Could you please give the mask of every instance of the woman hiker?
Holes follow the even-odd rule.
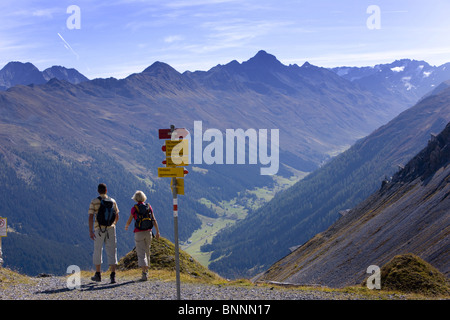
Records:
[[[143,191],[136,191],[132,198],[137,204],[131,208],[131,214],[125,225],[125,229],[126,231],[134,218],[135,222],[135,226],[134,230],[136,250],[138,258],[138,266],[142,268],[142,281],[146,281],[150,262],[150,249],[152,238],[152,228],[155,227],[156,231],[156,239],[159,239],[160,235],[159,228],[151,206],[145,202],[147,198]]]

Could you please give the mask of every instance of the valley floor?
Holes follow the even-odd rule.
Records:
[[[200,250],[201,246],[207,243],[211,243],[216,235],[223,229],[233,226],[237,221],[242,220],[246,217],[249,211],[254,210],[271,200],[277,193],[290,187],[300,180],[304,178],[308,173],[289,168],[292,173],[290,178],[279,176],[274,176],[274,185],[272,188],[264,187],[251,190],[247,190],[235,198],[228,201],[223,201],[217,204],[213,203],[207,199],[202,199],[199,201],[217,213],[218,217],[216,218],[207,217],[200,214],[196,214],[202,223],[201,227],[194,232],[188,240],[181,244],[181,248],[204,266],[208,268],[212,252],[203,252]]]

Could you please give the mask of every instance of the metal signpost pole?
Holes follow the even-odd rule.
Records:
[[[2,254],[2,238],[0,235],[0,267],[1,267],[3,263]]]
[[[178,214],[177,191],[177,184],[176,177],[172,178],[172,183],[173,207],[174,229],[175,252],[176,275],[177,300],[181,300],[180,287],[180,272],[179,255],[179,251],[178,228]],[[171,124],[171,134],[175,130],[175,126]]]
[[[7,218],[4,218],[0,217],[0,268],[3,264],[2,249],[2,237],[6,237],[7,235]]]
[[[180,287],[180,273],[179,250],[178,227],[178,209],[177,194],[184,195],[184,181],[182,178],[189,172],[182,167],[188,164],[187,154],[188,156],[188,140],[182,140],[190,133],[184,128],[176,128],[172,124],[169,129],[159,129],[159,139],[166,140],[162,150],[165,154],[165,159],[162,163],[167,166],[158,168],[158,177],[167,177],[172,179],[171,183],[173,199],[173,208],[175,244],[176,283],[177,289],[177,299],[181,300]]]
[[[176,178],[172,178],[173,188],[172,195],[173,193],[173,205],[174,227],[174,231],[175,239],[174,237],[175,245],[175,254],[176,274],[176,278],[177,296],[177,300],[180,300],[180,273],[179,252],[178,227],[178,208],[177,197]]]

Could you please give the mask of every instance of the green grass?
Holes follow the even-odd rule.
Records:
[[[215,235],[222,229],[227,227],[235,223],[235,221],[230,219],[222,218],[212,218],[198,215],[199,219],[202,221],[202,225],[200,229],[196,230],[189,239],[180,247],[189,254],[200,263],[204,266],[208,267],[211,253],[205,253],[200,251],[200,247],[207,242],[210,243]]]
[[[448,279],[434,267],[416,255],[410,254],[405,254],[396,256],[384,266],[381,269],[381,287],[392,290],[397,290],[402,292],[413,293],[430,296],[446,296],[450,295],[450,284]]]
[[[11,270],[7,268],[0,267],[0,289],[5,290],[8,286],[12,285],[21,284],[29,284],[33,283],[31,279],[31,278],[28,277],[17,272]]]
[[[175,247],[173,243],[166,239],[161,237],[159,240],[153,239],[151,245],[151,251],[150,268],[151,272],[161,272],[165,270],[171,272],[175,270]],[[220,277],[216,274],[208,269],[191,257],[188,253],[183,250],[179,250],[179,257],[180,273],[203,281],[209,281]],[[118,270],[125,271],[136,269],[141,270],[138,266],[138,262],[136,250],[134,249],[120,259],[118,265]]]

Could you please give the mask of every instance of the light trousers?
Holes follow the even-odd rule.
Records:
[[[151,230],[146,231],[134,232],[135,238],[136,249],[138,260],[138,266],[140,267],[144,267],[144,266],[148,267],[150,263],[150,248],[152,239],[152,235]]]
[[[115,225],[107,228],[106,232],[102,232],[98,229],[95,229],[94,250],[93,257],[93,261],[94,265],[101,265],[103,261],[102,260],[103,244],[105,247],[107,258],[109,265],[115,265],[118,263],[117,256],[116,233]]]

